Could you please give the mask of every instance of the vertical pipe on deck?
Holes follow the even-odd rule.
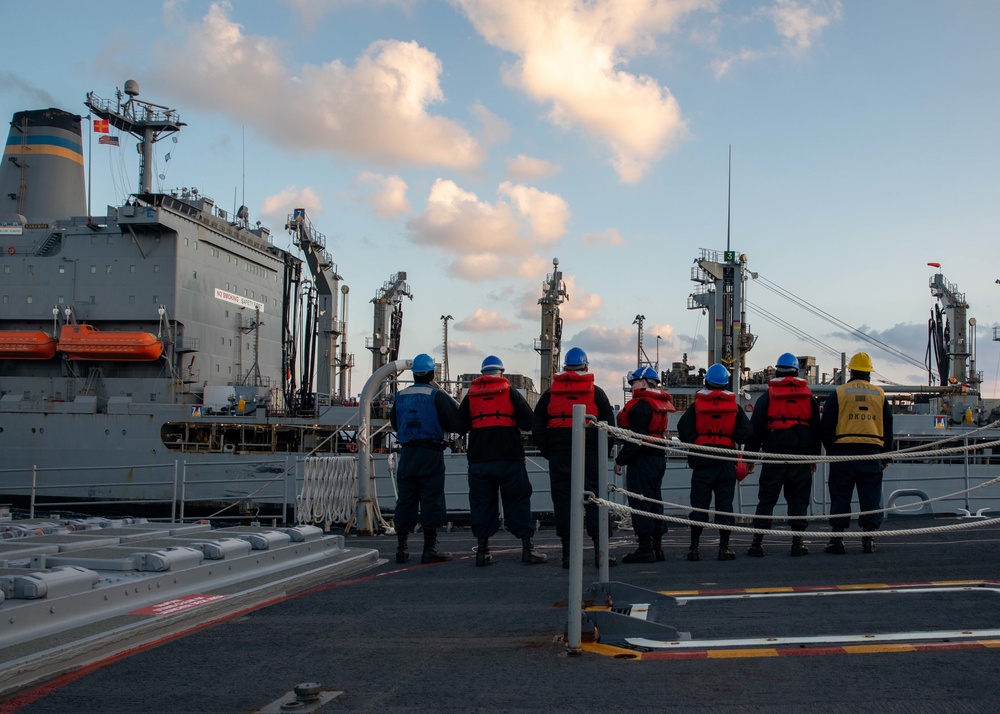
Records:
[[[567,626],[567,647],[570,654],[581,654],[583,552],[584,502],[584,471],[585,445],[584,441],[585,405],[575,404],[572,409],[571,485],[570,504],[570,557]]]
[[[173,484],[171,506],[171,522],[172,524],[176,523],[177,502],[178,480],[178,460],[175,459],[174,463]]]
[[[606,506],[600,506],[598,519],[599,525],[598,551],[597,559],[600,565],[599,570],[599,582],[604,583],[609,582],[609,529],[608,510]],[[608,433],[605,429],[598,429],[598,497],[605,500],[609,498],[608,487],[608,454],[609,450]]]

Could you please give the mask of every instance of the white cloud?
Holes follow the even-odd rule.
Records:
[[[564,235],[569,214],[568,206],[561,197],[532,188],[505,182],[498,187],[498,200],[494,203],[480,200],[475,194],[464,190],[451,180],[438,179],[431,188],[424,212],[410,219],[407,224],[412,241],[420,245],[433,245],[454,256],[449,271],[469,281],[519,275],[535,270],[544,260],[534,252],[537,246],[546,247]]]
[[[823,29],[842,17],[843,8],[841,0],[776,0],[774,5],[760,11],[773,20],[777,32],[787,43],[799,50],[805,50],[811,47]]]
[[[516,181],[531,181],[552,176],[560,171],[561,167],[545,160],[520,154],[507,162],[507,176]]]
[[[506,319],[498,311],[492,310],[485,310],[482,308],[477,308],[471,315],[455,323],[455,329],[467,331],[480,332],[499,330],[510,330],[520,328],[519,324]]]
[[[479,165],[486,156],[483,147],[457,122],[428,112],[430,107],[445,100],[440,84],[441,64],[435,54],[414,42],[380,41],[372,43],[350,67],[335,59],[321,66],[306,64],[294,70],[284,66],[285,48],[274,39],[245,33],[243,26],[229,18],[233,8],[229,2],[214,2],[203,19],[190,22],[179,16],[177,4],[164,6],[172,25],[179,28],[179,41],[163,41],[154,48],[154,67],[160,67],[157,81],[190,104],[224,113],[268,137],[275,145],[299,151],[321,151],[364,158],[382,165],[438,165],[466,171]],[[218,92],[220,86],[252,91]]]
[[[594,233],[589,233],[585,234],[580,238],[583,245],[592,247],[597,246],[618,246],[622,245],[626,242],[617,229],[608,229]]]
[[[416,0],[284,0],[285,4],[289,5],[301,18],[304,27],[310,28],[326,15],[342,7],[353,5],[396,5],[408,13],[413,10]]]
[[[358,191],[358,199],[369,205],[373,212],[381,218],[390,220],[410,212],[411,208],[406,196],[408,187],[405,181],[398,176],[391,176],[370,172],[361,172],[355,180],[354,186]]]
[[[688,134],[678,103],[668,88],[650,76],[631,73],[624,69],[631,54],[654,50],[658,38],[675,30],[683,18],[700,9],[714,9],[717,0],[684,0],[675,3],[664,0],[524,0],[520,2],[484,2],[480,0],[455,0],[486,41],[518,56],[517,61],[504,72],[505,81],[525,92],[530,98],[549,107],[549,120],[565,128],[581,128],[604,143],[611,154],[611,162],[623,182],[638,182],[662,153]]]
[[[261,217],[267,219],[265,222],[275,226],[283,226],[295,208],[305,208],[307,217],[312,218],[323,212],[323,205],[321,199],[311,188],[307,187],[300,189],[294,185],[286,187],[279,192],[264,199],[261,209]]]
[[[499,116],[488,109],[481,103],[477,103],[472,106],[472,112],[480,122],[482,126],[482,137],[483,143],[488,145],[500,142],[505,141],[509,138],[511,132],[509,124]]]

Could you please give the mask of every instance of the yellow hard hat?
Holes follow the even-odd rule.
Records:
[[[852,357],[848,364],[849,369],[856,371],[869,372],[874,371],[873,364],[869,355],[864,352],[859,352]]]

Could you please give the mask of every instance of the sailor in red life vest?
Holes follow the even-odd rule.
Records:
[[[504,367],[500,358],[491,355],[485,358],[481,367],[482,376],[472,382],[459,407],[460,433],[468,433],[468,478],[471,528],[478,541],[475,564],[480,567],[492,564],[493,558],[489,550],[489,539],[500,530],[500,500],[502,500],[507,530],[522,541],[522,563],[532,564],[547,563],[547,556],[537,551],[531,541],[534,534],[531,510],[532,487],[527,473],[521,432],[531,430],[533,413],[525,398],[503,377]]]
[[[572,407],[576,404],[586,404],[588,413],[603,422],[614,423],[614,413],[605,392],[594,384],[594,376],[588,372],[588,355],[580,348],[575,347],[568,350],[565,357],[564,371],[554,376],[551,387],[543,393],[534,411],[532,430],[534,443],[543,457],[548,459],[552,499],[557,533],[562,541],[562,568],[569,568],[570,507],[571,493]],[[584,470],[585,490],[598,493],[598,468],[607,466],[598,464],[597,429],[587,428],[585,432],[585,461]],[[597,506],[587,505],[585,515],[585,529],[594,542],[596,563],[598,559],[599,513]],[[615,558],[608,557],[608,565],[616,565]]]
[[[859,352],[849,360],[850,379],[825,400],[821,422],[822,441],[829,455],[875,455],[893,450],[893,421],[891,408],[881,387],[870,383],[873,364],[868,353]],[[834,534],[823,551],[832,554],[845,554],[843,540],[837,533],[844,531],[849,524],[853,493],[856,487],[860,512],[882,510],[883,471],[889,460],[865,460],[830,462],[828,486],[830,497],[830,525]],[[858,525],[870,535],[862,537],[862,553],[871,554],[877,550],[871,533],[878,529],[883,519],[882,512],[858,516]]]
[[[776,377],[769,382],[767,391],[757,400],[751,419],[753,433],[746,445],[746,451],[779,454],[819,455],[821,450],[819,405],[805,380],[798,377],[798,359],[792,353],[785,353],[778,357],[775,367]],[[765,462],[760,476],[756,514],[770,516],[783,488],[789,516],[807,516],[816,464],[800,463],[777,464]],[[746,555],[753,557],[764,557],[763,535],[754,535]],[[790,554],[794,557],[808,555],[808,550],[802,543],[802,536],[793,537]],[[797,532],[805,531],[807,524],[806,520],[792,519],[789,523],[790,529]],[[755,519],[753,525],[759,529],[772,529],[771,519]]]
[[[723,364],[715,363],[708,369],[705,378],[705,388],[696,393],[695,399],[678,421],[677,429],[679,438],[686,443],[734,449],[748,439],[752,432],[750,421],[739,407],[735,394],[727,390],[730,374]],[[733,502],[737,480],[735,462],[716,459],[693,450],[688,455],[688,463],[692,470],[690,501],[693,508],[709,509],[714,494],[716,515],[715,522],[720,525],[731,525],[735,523],[733,515],[720,515],[733,512]],[[735,553],[729,548],[730,530],[720,530],[718,559],[723,561],[735,559]],[[691,546],[686,557],[690,561],[700,561],[699,542],[703,527],[691,526]],[[708,513],[692,512],[689,519],[708,523]]]
[[[663,438],[667,429],[669,413],[676,411],[669,394],[658,388],[660,380],[655,370],[648,366],[643,366],[628,375],[632,396],[618,415],[618,426],[639,434]],[[616,457],[615,474],[620,475],[623,467],[626,467],[626,488],[649,498],[662,500],[662,483],[666,465],[665,452],[662,448],[625,442]],[[649,563],[666,560],[662,548],[662,536],[667,527],[664,521],[633,513],[632,522],[638,541],[638,550],[623,556],[622,563]],[[662,504],[630,499],[632,508],[663,515]]]

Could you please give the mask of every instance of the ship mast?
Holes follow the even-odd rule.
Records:
[[[187,124],[180,121],[177,111],[163,106],[135,99],[139,94],[139,84],[134,80],[127,80],[124,86],[124,92],[129,98],[123,102],[123,92],[118,90],[116,102],[96,97],[93,92],[88,92],[85,104],[99,117],[108,120],[109,124],[122,131],[133,135],[139,140],[140,166],[139,193],[147,194],[152,192],[153,159],[152,152],[154,143],[178,131]]]
[[[539,339],[535,341],[535,350],[541,355],[540,376],[540,391],[544,393],[551,385],[553,376],[558,372],[561,353],[561,339],[563,323],[559,313],[559,306],[569,298],[561,273],[558,268],[559,262],[557,258],[553,258],[553,271],[543,283],[543,296],[537,301],[541,308],[541,333]]]
[[[978,387],[978,377],[973,366],[970,374],[969,364],[972,353],[970,346],[968,329],[970,322],[967,316],[969,306],[965,298],[965,294],[958,291],[958,287],[945,279],[943,273],[939,272],[931,277],[929,286],[933,296],[939,299],[943,305],[947,322],[944,327],[944,337],[947,341],[947,371],[942,371],[941,376],[942,387],[949,382],[949,376],[961,385],[970,384],[974,387]]]
[[[443,322],[443,360],[441,370],[441,378],[440,382],[450,394],[451,392],[450,377],[449,356],[448,345],[449,341],[448,328],[448,322],[454,319],[452,315],[442,315],[441,318]]]

